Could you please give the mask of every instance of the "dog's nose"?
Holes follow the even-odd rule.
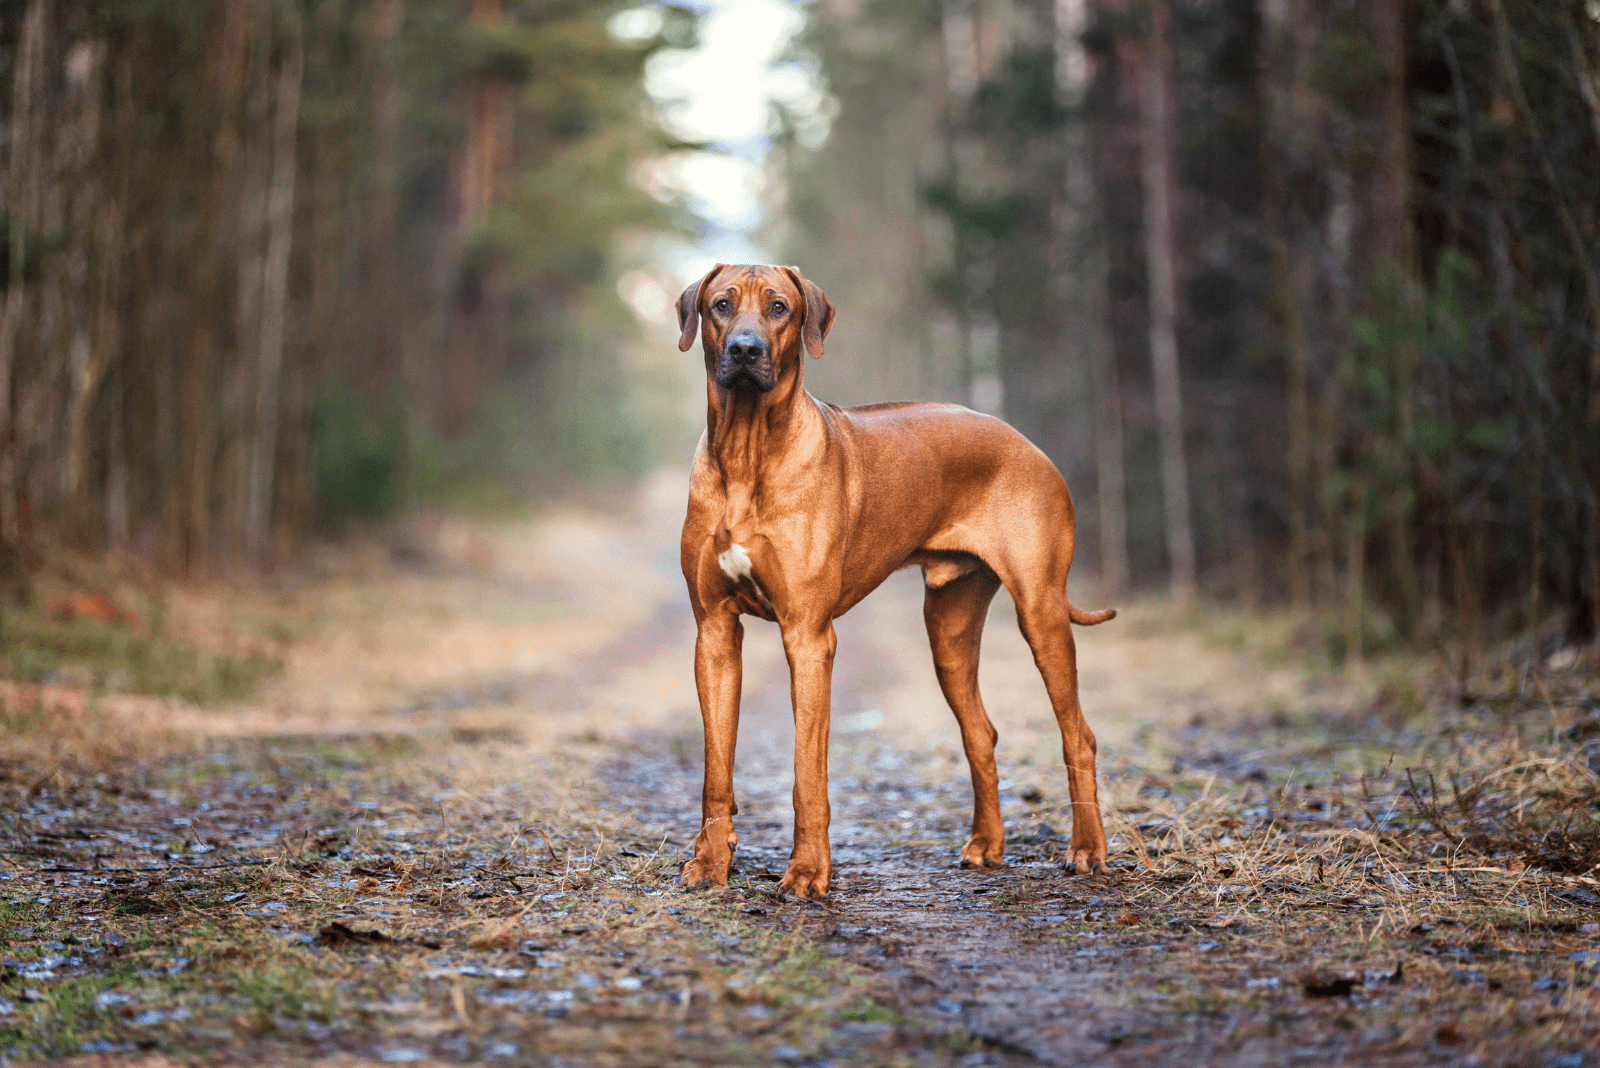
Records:
[[[761,339],[753,333],[740,333],[729,338],[725,348],[726,355],[733,363],[743,366],[752,365],[765,354],[765,346]]]

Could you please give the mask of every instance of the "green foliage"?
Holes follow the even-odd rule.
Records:
[[[646,474],[657,444],[673,428],[651,428],[635,389],[661,388],[648,380],[636,385],[611,349],[576,328],[571,335],[576,350],[600,353],[542,376],[527,374],[482,398],[462,434],[451,439],[430,430],[419,414],[397,399],[374,411],[348,389],[329,386],[319,395],[312,441],[317,523],[322,530],[335,533],[356,525],[381,521],[418,506],[447,507],[485,513],[513,511],[533,495],[570,483],[597,487],[617,478],[634,478]],[[540,394],[543,388],[560,400],[556,404]],[[615,308],[613,319],[628,313]]]
[[[1404,644],[1481,643],[1497,630],[1554,626],[1571,643],[1591,640],[1600,621],[1600,25],[1590,0],[1481,4],[1424,0],[1405,9],[1378,0],[1290,5],[1268,16],[1254,0],[1170,4],[1180,354],[1198,559],[1208,582],[1265,597],[1291,595],[1334,619],[1326,646],[1334,660]],[[866,304],[882,325],[866,346],[845,314],[840,349],[893,353],[902,336],[917,339],[919,392],[965,398],[961,374],[998,369],[1007,417],[1057,460],[1075,492],[1097,491],[1096,418],[1081,383],[1096,331],[1109,338],[1123,428],[1127,546],[1135,575],[1164,570],[1162,490],[1149,382],[1149,282],[1141,186],[1152,5],[1094,5],[1081,42],[1094,61],[1080,99],[1064,99],[1056,75],[1060,4],[943,5],[922,0],[880,0],[817,18],[808,38],[840,107],[830,140],[812,155],[793,154],[788,256],[815,269],[843,309]],[[970,97],[952,83],[950,46],[980,42],[979,83]],[[1101,511],[1080,496],[1080,539],[1092,545]]]
[[[1013,54],[996,76],[979,87],[974,100],[976,121],[983,130],[1004,131],[1011,136],[1030,137],[1047,136],[1060,130],[1074,114],[1074,110],[1065,105],[1056,83],[1055,56],[1049,50],[1029,50]]]
[[[963,197],[952,181],[932,182],[925,187],[924,195],[931,206],[948,217],[959,232],[974,237],[1000,242],[1013,235],[1023,220],[1028,201],[1024,196],[1014,195],[986,198]]]
[[[341,530],[353,522],[379,520],[393,515],[404,502],[404,466],[407,449],[407,429],[403,413],[393,405],[378,413],[370,412],[351,391],[330,383],[319,392],[313,411],[311,441],[313,492],[316,521],[323,530]]]
[[[1591,354],[1600,343],[1600,313],[1592,257],[1574,235],[1577,217],[1591,236],[1600,205],[1594,122],[1576,79],[1591,77],[1582,56],[1600,45],[1574,6],[1555,4],[1539,11],[1508,4],[1503,18],[1462,16],[1443,3],[1423,4],[1418,51],[1421,88],[1410,98],[1420,174],[1414,210],[1419,223],[1441,235],[1421,247],[1420,273],[1387,263],[1370,274],[1342,366],[1342,476],[1370,484],[1376,589],[1406,632],[1416,634],[1419,548],[1443,541],[1458,577],[1456,611],[1467,620],[1497,604],[1512,625],[1536,626],[1549,603],[1564,605],[1569,635],[1591,634],[1597,591],[1583,561],[1600,550],[1583,528],[1595,516],[1597,416]],[[1366,60],[1349,34],[1332,40],[1346,79],[1326,86],[1337,102],[1360,112]]]

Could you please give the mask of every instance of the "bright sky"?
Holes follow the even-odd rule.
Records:
[[[653,56],[646,73],[646,90],[659,103],[670,130],[684,140],[706,144],[706,150],[677,152],[653,162],[638,179],[661,200],[681,198],[707,225],[708,234],[699,244],[672,250],[663,266],[676,284],[686,284],[711,262],[760,262],[767,257],[752,239],[770,202],[768,159],[780,109],[794,119],[801,143],[819,145],[827,132],[827,103],[814,65],[807,56],[790,54],[791,43],[806,23],[800,5],[789,0],[691,0],[701,12],[699,47],[688,50],[665,50]],[[662,23],[658,9],[647,5],[621,11],[610,23],[611,32],[622,39],[652,37]],[[655,290],[636,277],[624,280],[623,294],[644,319],[658,320],[665,311]]]

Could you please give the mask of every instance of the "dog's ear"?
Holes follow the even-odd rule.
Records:
[[[824,339],[831,328],[835,314],[834,307],[820,288],[801,274],[796,267],[782,267],[784,271],[801,291],[804,300],[803,319],[803,336],[805,347],[813,358],[821,358],[824,353]]]
[[[680,351],[688,351],[693,344],[699,331],[700,317],[699,304],[701,291],[725,265],[718,263],[701,279],[687,287],[680,296],[677,303],[677,311],[681,332],[679,344]]]

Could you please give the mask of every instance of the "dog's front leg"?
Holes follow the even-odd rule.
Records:
[[[830,620],[821,623],[785,625],[782,634],[791,674],[791,689],[795,727],[795,783],[794,787],[795,837],[790,863],[779,887],[802,897],[824,898],[831,880],[831,860],[828,836],[830,817],[827,762],[831,715],[831,673],[837,640]]]
[[[682,882],[690,887],[708,884],[727,885],[732,854],[738,842],[732,819],[737,810],[732,783],[742,677],[742,624],[736,612],[721,610],[707,614],[699,622],[695,662],[696,684],[703,717],[705,758],[701,826],[697,837],[694,857],[683,867]]]

